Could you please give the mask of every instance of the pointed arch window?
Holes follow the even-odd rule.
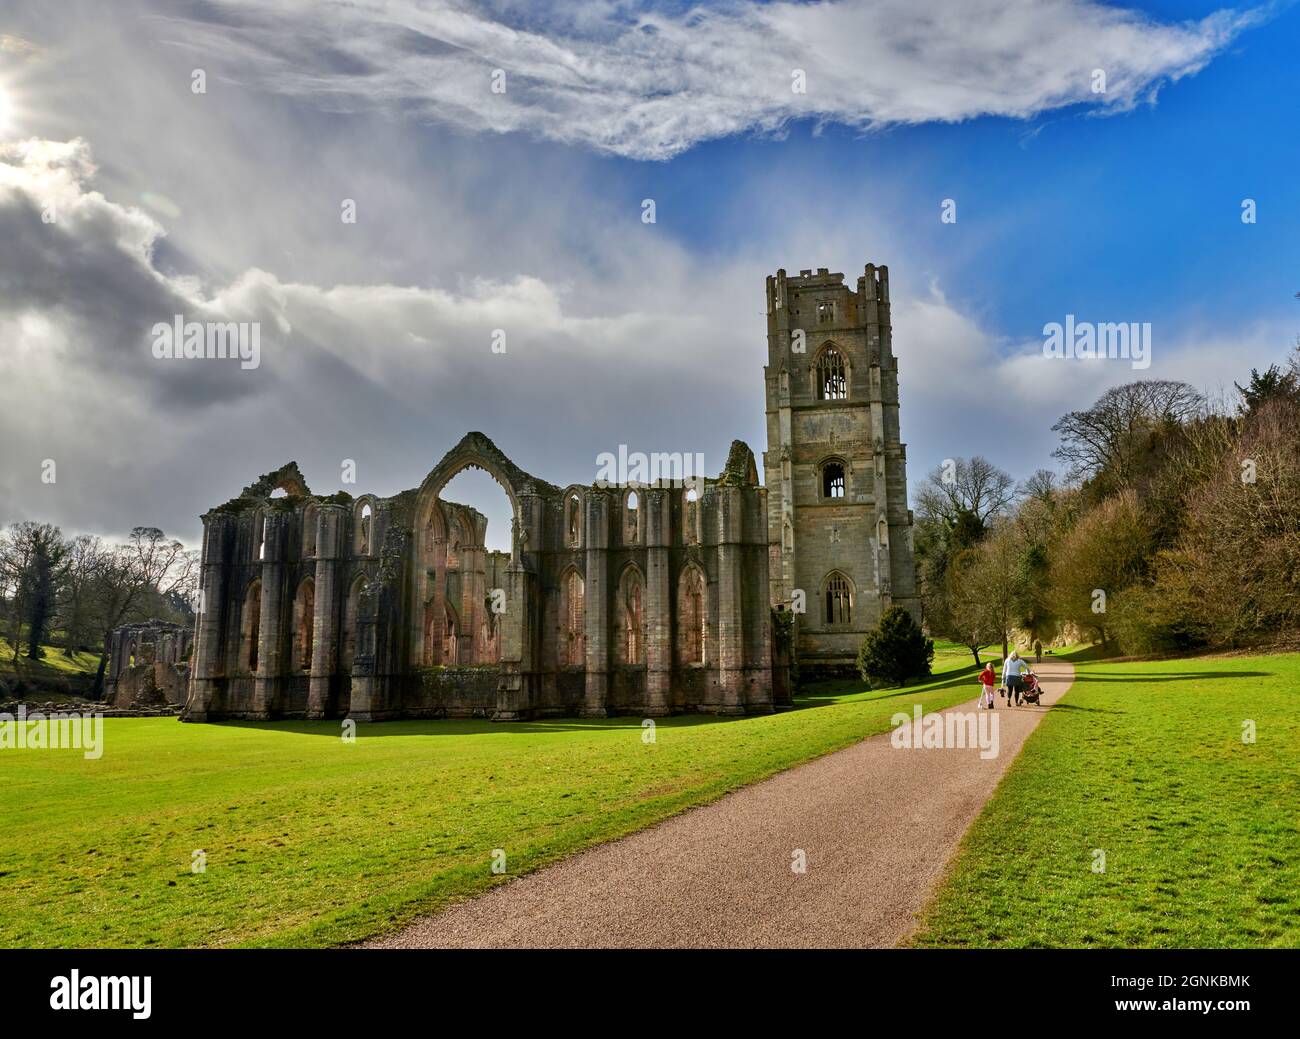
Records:
[[[826,346],[819,356],[816,369],[817,385],[817,400],[832,400],[847,399],[848,393],[847,368],[842,354],[834,346]]]
[[[830,461],[823,465],[821,475],[821,496],[826,499],[843,499],[846,495],[846,477],[844,463],[837,461]]]
[[[242,613],[241,636],[241,662],[245,671],[255,673],[258,666],[259,635],[260,629],[261,579],[251,582],[246,594]]]
[[[706,659],[707,637],[707,583],[704,575],[698,566],[691,564],[684,569],[679,581],[678,598],[678,634],[679,660],[682,665],[703,665]]]
[[[293,612],[293,643],[292,666],[294,671],[310,671],[313,650],[314,630],[314,580],[308,576],[300,584],[294,601]]]
[[[350,673],[356,654],[358,621],[362,591],[365,578],[359,574],[352,584],[344,607],[342,649],[342,668],[345,673]]]
[[[568,497],[566,507],[566,542],[569,548],[577,548],[581,546],[582,517],[582,500],[575,492]]]
[[[371,555],[373,551],[373,531],[374,511],[369,501],[364,500],[357,506],[356,514],[355,551],[358,555],[365,556]]]
[[[631,545],[640,544],[640,513],[638,493],[634,490],[629,490],[624,500],[624,517],[623,536],[624,544]]]
[[[824,617],[827,626],[848,626],[852,624],[853,595],[851,586],[846,577],[837,571],[833,571],[828,577],[825,584],[824,603],[825,612]]]
[[[561,636],[559,658],[560,666],[582,666],[585,662],[585,597],[583,577],[575,569],[570,569],[561,584]]]
[[[628,566],[620,583],[619,608],[620,627],[619,650],[619,663],[626,665],[640,665],[644,663],[644,642],[643,581],[639,570],[634,566]]]
[[[683,523],[684,531],[684,540],[686,544],[699,544],[701,540],[700,527],[700,510],[699,493],[696,487],[692,486],[686,489],[684,497]]]

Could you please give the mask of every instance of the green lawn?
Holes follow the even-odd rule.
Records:
[[[0,946],[179,946],[335,944],[370,936],[492,885],[492,849],[505,849],[510,874],[526,872],[589,845],[630,832],[800,762],[889,728],[889,716],[918,702],[934,710],[974,696],[974,668],[962,662],[923,686],[878,692],[821,687],[800,700],[800,709],[776,715],[723,721],[695,716],[660,720],[655,744],[643,744],[639,718],[498,725],[477,721],[403,722],[361,726],[355,744],[341,742],[339,723],[185,725],[171,719],[107,719],[103,758],[86,761],[78,751],[0,751],[0,779],[8,807],[0,834]],[[191,872],[192,852],[206,853],[206,872]]]
[[[1300,654],[1133,663],[1080,662],[1075,686],[1041,723],[970,832],[929,912],[916,944],[928,946],[1039,946],[1240,947],[1300,945]],[[1242,743],[1243,721],[1255,722],[1256,743]],[[1104,872],[1093,872],[1094,848],[1105,852]]]

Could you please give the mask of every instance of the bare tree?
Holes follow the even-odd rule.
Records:
[[[1009,474],[981,456],[950,459],[930,472],[918,489],[916,501],[919,513],[925,519],[941,519],[949,529],[955,525],[963,512],[971,513],[983,526],[995,515],[1003,513],[1015,500],[1014,481]]]
[[[1092,480],[1107,474],[1117,489],[1130,485],[1134,474],[1134,461],[1159,433],[1168,431],[1201,414],[1205,407],[1205,398],[1187,383],[1165,380],[1142,380],[1109,389],[1089,409],[1067,413],[1051,429],[1061,437],[1061,443],[1052,455],[1067,464],[1067,477],[1072,480]]]
[[[66,640],[64,656],[72,657],[78,646],[90,646],[102,629],[97,617],[97,599],[98,585],[109,550],[99,537],[83,533],[69,543],[59,603],[59,613]]]
[[[142,611],[153,608],[173,594],[191,595],[197,570],[196,553],[189,551],[178,541],[168,539],[159,528],[138,527],[133,529],[128,543],[119,546],[105,557],[101,567],[99,582],[99,615],[104,628],[104,642],[95,682],[95,696],[101,693],[111,631]]]
[[[1046,468],[1036,470],[1031,476],[1024,481],[1018,490],[1019,495],[1025,499],[1037,501],[1047,504],[1052,502],[1058,491],[1059,480],[1055,472]]]

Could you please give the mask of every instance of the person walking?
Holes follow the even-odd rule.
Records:
[[[1007,690],[1008,706],[1021,704],[1022,690],[1022,676],[1028,665],[1014,649],[1009,655],[1004,663],[1003,670],[1003,683]]]
[[[994,687],[996,683],[996,674],[993,663],[989,661],[979,676],[981,691],[979,706],[983,708],[991,709],[995,708]]]
[[[1035,663],[1041,664],[1042,658],[1042,642],[1036,637],[1033,644],[1033,648],[1035,653]]]

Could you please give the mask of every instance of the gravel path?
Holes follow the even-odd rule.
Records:
[[[978,749],[895,749],[886,733],[794,768],[626,838],[597,847],[499,887],[373,943],[369,947],[889,947],[898,945],[914,928],[914,914],[925,904],[960,841],[1047,707],[1006,708],[998,701],[998,757],[983,760]],[[1073,681],[1073,665],[1052,660],[1035,669],[1044,681],[1046,706],[1057,701]],[[792,870],[797,849],[806,855],[806,872]],[[974,699],[942,713],[975,711]],[[900,696],[900,711],[911,706]]]

